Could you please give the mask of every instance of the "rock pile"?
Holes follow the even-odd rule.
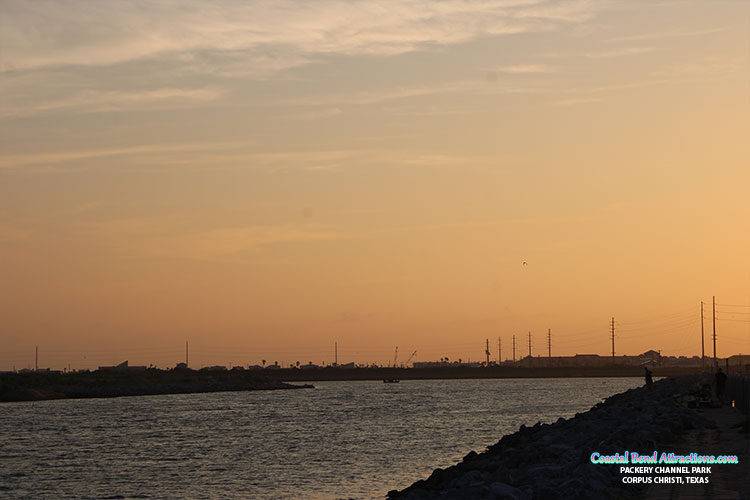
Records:
[[[713,428],[715,424],[681,402],[681,398],[697,390],[698,376],[685,376],[678,378],[661,380],[653,385],[652,390],[644,388],[633,389],[611,397],[584,413],[580,413],[568,420],[561,418],[553,424],[537,424],[532,427],[521,426],[519,431],[505,437],[482,453],[471,452],[457,465],[444,469],[437,469],[425,480],[421,480],[401,491],[389,491],[389,500],[476,499],[499,499],[532,500],[627,498],[639,494],[635,486],[622,484],[618,465],[592,465],[590,458],[593,451],[605,456],[632,450],[640,454],[649,454],[663,445],[674,441],[676,436],[689,429]]]

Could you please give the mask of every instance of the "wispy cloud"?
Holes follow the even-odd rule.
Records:
[[[652,52],[656,49],[652,47],[624,47],[611,50],[587,53],[585,57],[596,59],[600,59],[621,57],[642,54]]]
[[[78,93],[68,97],[47,100],[40,98],[31,104],[22,102],[5,106],[0,111],[0,116],[28,116],[45,113],[65,111],[69,112],[84,113],[146,109],[168,109],[174,107],[181,108],[209,103],[217,99],[221,94],[220,90],[207,88],[190,89],[172,88],[161,88],[152,90],[136,91],[110,91],[92,90]]]
[[[696,60],[679,64],[673,64],[663,67],[658,70],[653,72],[653,76],[658,77],[689,78],[694,77],[724,77],[741,73],[746,66],[747,60],[738,57],[722,56],[716,56],[714,57],[706,57]]]
[[[516,65],[499,67],[492,70],[493,71],[501,73],[514,74],[528,74],[551,73],[557,72],[558,68],[554,66],[534,64]]]
[[[607,41],[612,42],[634,42],[652,40],[657,40],[673,38],[696,37],[709,35],[727,31],[729,27],[718,27],[717,28],[689,31],[678,31],[654,33],[647,33],[630,35],[611,38]]]
[[[238,147],[237,143],[207,143],[205,144],[169,144],[143,145],[104,149],[21,154],[0,156],[0,168],[7,168],[31,166],[44,166],[90,159],[123,156],[150,155],[168,153],[184,153],[188,152],[225,150]]]
[[[185,241],[176,241],[177,245],[166,245],[165,252],[187,258],[210,260],[224,258],[256,250],[263,246],[285,243],[298,243],[339,239],[347,237],[343,234],[324,227],[310,225],[299,226],[260,226],[220,228],[187,237]]]
[[[88,0],[73,0],[63,3],[51,0],[6,0],[0,7],[0,47],[0,70],[6,70],[65,65],[105,65],[154,57],[166,54],[182,54],[205,50],[222,51],[259,51],[272,60],[275,53],[293,53],[313,57],[324,54],[363,55],[391,55],[415,50],[429,45],[461,43],[481,36],[547,31],[565,24],[585,22],[596,13],[596,3],[584,0],[485,0],[473,3],[460,0],[402,2],[398,0],[387,0],[380,2],[329,0],[310,2],[299,0],[278,0],[273,2],[228,0],[217,2],[195,0],[171,1],[158,3],[135,0],[111,3]]]
[[[102,242],[124,257],[134,258],[181,259],[207,261],[233,261],[242,260],[247,253],[256,252],[269,245],[302,243],[347,238],[352,236],[333,230],[328,227],[314,224],[278,225],[258,225],[208,228],[197,231],[190,222],[173,216],[118,219],[86,224],[86,231],[93,240]]]

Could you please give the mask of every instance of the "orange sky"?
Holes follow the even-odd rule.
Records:
[[[618,355],[658,349],[664,354],[700,354],[700,301],[708,302],[706,332],[710,334],[710,300],[717,295],[719,357],[750,350],[750,3],[731,1],[704,2],[491,0],[484,2],[303,2],[299,1],[154,4],[8,0],[0,6],[0,360],[0,370],[34,366],[34,347],[40,346],[40,366],[83,368],[122,361],[166,367],[184,359],[184,341],[191,344],[191,365],[332,362],[334,341],[339,343],[339,362],[388,363],[397,344],[402,361],[416,349],[415,360],[483,359],[486,337],[495,360],[499,336],[506,359],[515,333],[519,355],[528,353],[527,332],[533,332],[533,355],[547,355],[546,330],[552,329],[552,355],[610,354],[609,320],[616,317]]]

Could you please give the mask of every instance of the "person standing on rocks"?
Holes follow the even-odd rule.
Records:
[[[644,366],[645,374],[645,381],[647,389],[651,390],[653,382],[652,373],[648,368]]]
[[[724,404],[725,391],[727,376],[720,367],[719,367],[714,377],[717,398],[719,399],[721,405],[723,406]]]

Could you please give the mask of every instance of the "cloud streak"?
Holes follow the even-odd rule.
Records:
[[[622,57],[647,53],[655,51],[654,47],[624,47],[622,48],[597,52],[587,53],[586,57],[594,59],[604,59]]]
[[[114,3],[85,0],[72,0],[68,2],[8,0],[0,7],[0,47],[0,70],[8,70],[70,65],[106,65],[172,54],[183,54],[205,50],[224,51],[259,51],[271,54],[297,53],[309,58],[329,54],[356,55],[391,55],[416,50],[430,45],[462,43],[481,36],[548,31],[565,24],[585,22],[595,14],[595,3],[584,0],[484,0],[473,2],[450,0],[438,2],[422,0],[407,3],[396,0],[372,2],[278,0],[273,2],[228,0],[221,2],[191,0],[152,2],[141,0]]]
[[[238,147],[238,143],[208,143],[204,144],[169,144],[143,145],[115,148],[78,151],[64,151],[44,153],[33,153],[14,155],[7,155],[0,157],[0,168],[11,168],[31,166],[45,166],[91,159],[126,156],[137,156],[170,153],[192,153],[204,151],[223,151]]]
[[[167,109],[175,107],[182,108],[209,103],[220,97],[221,90],[206,88],[191,89],[171,88],[161,88],[152,90],[136,91],[112,91],[90,90],[62,98],[47,100],[39,100],[33,104],[21,103],[4,107],[0,112],[0,116],[20,117],[52,112],[71,111],[78,113],[104,112],[143,109]]]

